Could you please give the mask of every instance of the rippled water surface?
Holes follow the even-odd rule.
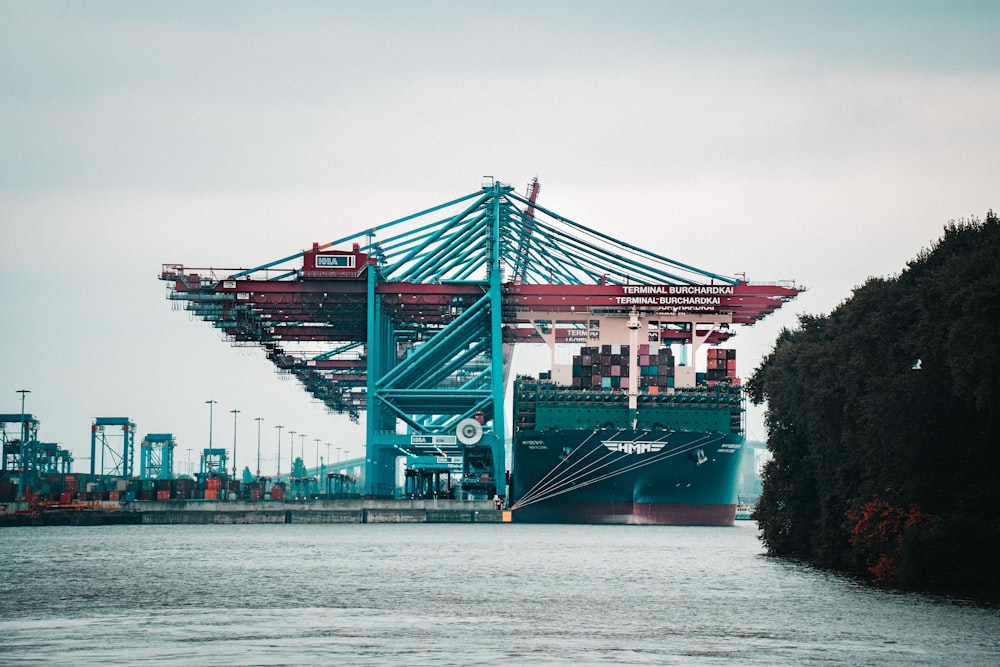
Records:
[[[0,665],[547,665],[1000,665],[1000,611],[954,600],[873,590],[836,576],[763,556],[753,523],[743,522],[732,528],[625,526],[556,526],[493,524],[395,524],[6,528],[0,531]]]

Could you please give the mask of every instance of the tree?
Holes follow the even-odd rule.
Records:
[[[773,458],[764,470],[764,489],[756,512],[765,545],[771,554],[804,557],[815,563],[869,575],[880,583],[918,588],[1000,587],[991,556],[1000,545],[1000,523],[993,508],[1000,455],[1000,343],[994,333],[1000,321],[1000,222],[991,210],[985,219],[948,224],[940,241],[914,258],[897,277],[869,279],[828,316],[800,316],[798,329],[781,331],[774,346],[746,384],[753,403],[767,405],[766,424]],[[941,572],[958,542],[968,547],[966,556]]]

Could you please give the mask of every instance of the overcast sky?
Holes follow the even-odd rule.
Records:
[[[130,417],[140,434],[173,432],[179,470],[207,444],[210,398],[214,405],[216,445],[233,443],[233,409],[239,409],[237,464],[256,466],[257,417],[262,417],[262,468],[274,471],[278,424],[284,425],[283,469],[287,474],[288,430],[306,434],[306,461],[312,466],[316,439],[359,456],[365,431],[315,402],[293,381],[279,378],[261,352],[230,347],[211,326],[172,309],[157,275],[163,262],[196,267],[251,267],[475,191],[488,173],[522,191],[534,175],[542,184],[540,202],[568,218],[658,253],[713,272],[765,281],[794,279],[809,289],[793,303],[736,337],[740,375],[749,376],[782,327],[794,325],[798,313],[828,313],[870,276],[890,276],[938,237],[947,221],[983,215],[1000,204],[1000,60],[996,49],[1000,2],[545,2],[5,2],[0,4],[0,413],[20,412],[20,389],[30,389],[25,410],[41,419],[40,439],[72,450],[77,471],[89,471],[90,427],[95,417]],[[748,435],[763,440],[762,415],[751,412]]]

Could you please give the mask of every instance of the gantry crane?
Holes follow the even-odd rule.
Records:
[[[576,223],[538,204],[539,181],[533,180],[525,198],[511,187],[487,177],[479,191],[249,269],[192,269],[165,263],[160,278],[169,283],[169,298],[224,332],[234,345],[261,345],[280,372],[292,373],[312,395],[337,412],[367,411],[365,494],[380,496],[394,493],[397,456],[462,459],[461,492],[475,498],[502,494],[505,471],[505,386],[512,345],[542,342],[554,350],[559,343],[621,342],[640,328],[647,339],[687,346],[693,354],[701,344],[720,344],[732,335],[732,324],[750,324],[779,308],[801,290],[792,283],[757,284],[697,269]]]

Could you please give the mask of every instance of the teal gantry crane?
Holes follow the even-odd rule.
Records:
[[[353,420],[366,410],[365,494],[386,497],[396,492],[396,461],[401,455],[413,460],[431,457],[461,466],[457,492],[468,498],[488,498],[505,494],[505,391],[513,347],[516,343],[591,343],[600,339],[602,320],[641,322],[661,340],[693,345],[722,342],[732,335],[729,324],[751,324],[799,293],[793,285],[757,284],[697,269],[590,229],[537,204],[538,180],[533,180],[525,198],[508,185],[485,176],[481,189],[453,200],[250,269],[192,269],[165,263],[160,278],[169,283],[169,298],[224,332],[232,344],[262,346],[280,372],[293,374],[311,394],[333,411],[348,413]]]

